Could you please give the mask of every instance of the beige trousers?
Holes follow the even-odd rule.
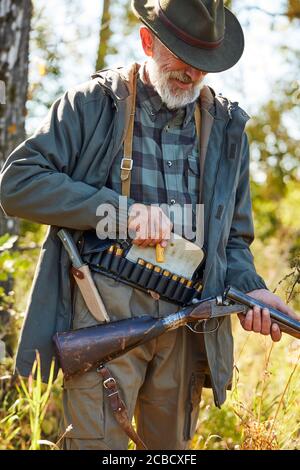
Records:
[[[109,362],[107,367],[117,381],[121,396],[127,406],[130,417],[135,419],[138,433],[149,449],[155,450],[178,449],[187,449],[196,427],[199,405],[207,364],[204,345],[188,328],[183,327],[169,332],[149,342],[130,351],[126,354]],[[102,377],[94,370],[64,382],[63,400],[64,416],[64,428],[71,424],[73,428],[67,435],[64,441],[64,449],[97,450],[126,450],[128,446],[128,438],[115,419],[103,390]],[[161,316],[176,311],[176,306],[166,302],[153,300],[149,295],[97,274],[93,276],[112,320],[147,314],[154,316]],[[80,328],[93,325],[97,323],[87,309],[79,291],[75,287],[74,296],[74,308],[73,329]]]

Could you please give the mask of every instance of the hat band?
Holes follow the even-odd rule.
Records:
[[[183,41],[192,46],[195,46],[200,48],[211,49],[216,49],[222,44],[224,40],[224,35],[219,40],[214,42],[201,40],[192,36],[187,33],[170,21],[161,8],[160,1],[158,0],[156,8],[156,13],[159,19],[164,23],[166,27],[173,31],[177,38]]]

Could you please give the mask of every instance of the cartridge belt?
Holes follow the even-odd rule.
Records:
[[[151,294],[156,299],[161,298],[181,306],[189,305],[194,298],[199,298],[202,290],[202,282],[197,277],[193,280],[187,279],[177,274],[166,270],[159,266],[149,263],[141,258],[136,262],[131,261],[125,257],[131,246],[131,242],[125,241],[108,240],[102,241],[97,238],[96,242],[93,234],[87,232],[79,241],[82,260],[88,264],[91,270],[124,283],[130,286]]]

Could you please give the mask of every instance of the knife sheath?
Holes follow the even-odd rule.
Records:
[[[88,265],[84,265],[79,268],[72,267],[71,270],[74,277],[89,311],[94,317],[98,321],[104,322],[109,322],[110,320],[108,315],[104,304],[100,296],[93,279]]]

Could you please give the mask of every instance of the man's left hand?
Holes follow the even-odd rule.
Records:
[[[248,311],[246,315],[239,314],[240,323],[246,331],[253,331],[265,335],[271,335],[272,340],[275,342],[280,341],[282,334],[279,325],[276,323],[271,323],[270,313],[268,309],[262,309],[258,307],[255,307]],[[265,289],[260,289],[249,292],[248,295],[265,303],[287,315],[298,319],[293,310],[287,305],[277,296],[271,292]]]

